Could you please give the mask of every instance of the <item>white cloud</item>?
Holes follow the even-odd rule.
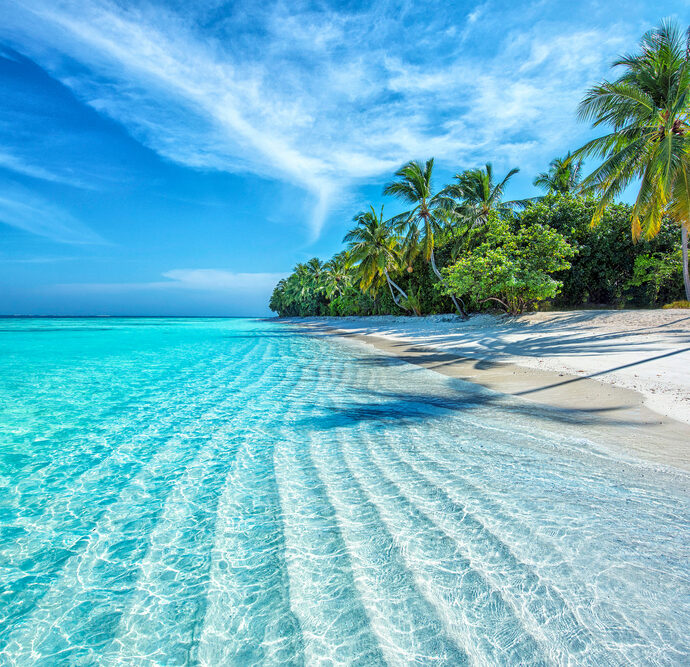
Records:
[[[234,292],[244,294],[264,293],[270,291],[280,279],[287,277],[287,273],[267,273],[235,272],[218,269],[174,269],[161,274],[168,280],[148,282],[114,283],[75,283],[55,285],[54,290],[61,292],[77,292],[116,293],[165,290],[193,290],[211,292]]]
[[[45,168],[8,151],[4,150],[0,150],[0,168],[7,169],[23,175],[29,176],[33,178],[70,185],[77,187],[84,188],[89,187],[82,181],[65,174],[55,172]]]
[[[57,205],[39,196],[27,189],[6,181],[0,185],[0,222],[33,234],[45,237],[58,242],[69,244],[105,244],[104,239],[78,221],[69,213]]]
[[[77,261],[84,258],[78,257],[70,257],[28,257],[20,258],[0,257],[0,262],[4,263],[21,264],[46,264],[63,262]]]
[[[607,31],[531,21],[510,34],[494,30],[490,4],[480,5],[463,19],[463,39],[433,17],[431,8],[406,31],[398,8],[380,2],[361,12],[315,11],[296,2],[265,5],[252,2],[243,8],[257,29],[247,34],[235,29],[246,17],[240,12],[224,20],[214,34],[198,26],[210,15],[188,6],[183,16],[145,2],[120,4],[106,0],[24,0],[13,7],[13,30],[21,43],[87,102],[125,125],[134,136],[168,158],[193,167],[250,172],[295,183],[313,196],[311,231],[315,238],[333,205],[354,184],[389,173],[407,159],[433,156],[453,169],[494,159],[500,167],[504,161],[547,161],[582,129],[575,126],[574,107],[585,86],[600,75],[629,36],[615,23]],[[490,32],[489,51],[480,56],[463,46],[469,30]],[[91,74],[67,72],[58,54],[65,54],[87,66]],[[418,53],[435,48],[422,63]]]
[[[164,287],[172,287],[176,288],[214,291],[219,290],[255,291],[273,287],[280,279],[285,278],[289,274],[279,273],[239,273],[214,269],[176,269],[161,274],[166,278],[170,279],[173,283],[158,283]]]

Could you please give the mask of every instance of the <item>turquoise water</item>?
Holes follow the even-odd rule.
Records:
[[[309,335],[288,326],[252,320],[77,319],[73,320],[0,320],[0,665],[81,665],[488,664],[687,664],[690,660],[690,497],[686,475],[622,458],[564,428],[555,414],[381,355],[363,344]]]

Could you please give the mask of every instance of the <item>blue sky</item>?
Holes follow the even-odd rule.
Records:
[[[408,159],[436,156],[439,186],[460,170],[492,161],[498,174],[519,165],[508,197],[536,195],[530,181],[554,157],[580,145],[592,132],[576,120],[575,108],[586,87],[603,77],[616,54],[634,49],[640,35],[664,17],[687,18],[689,2],[679,2],[370,2],[236,2],[169,0],[3,0],[0,13],[0,314],[126,314],[265,315],[272,285],[299,261],[336,252],[353,214],[370,202],[382,203],[381,190],[394,170]],[[389,200],[386,212],[396,213],[400,206]]]

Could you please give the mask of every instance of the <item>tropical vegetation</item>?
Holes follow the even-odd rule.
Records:
[[[401,167],[383,192],[403,203],[406,210],[388,219],[372,206],[354,216],[353,226],[344,237],[346,248],[324,263],[315,258],[297,265],[291,275],[277,284],[269,306],[281,316],[402,314],[414,315],[452,312],[467,318],[468,313],[497,308],[512,315],[532,308],[606,306],[656,307],[690,301],[690,278],[688,266],[688,234],[690,230],[690,31],[684,33],[671,21],[643,35],[638,52],[621,57],[613,65],[619,76],[589,89],[577,110],[581,118],[609,131],[578,149],[552,161],[547,170],[535,176],[533,183],[543,195],[519,200],[505,200],[506,186],[519,170],[513,167],[502,177],[496,177],[491,164],[458,172],[450,184],[434,188],[434,160],[411,161]],[[638,190],[633,205],[616,201],[632,185]],[[594,158],[601,163],[583,179],[583,159]]]
[[[504,218],[497,217],[489,223],[481,243],[463,253],[458,260],[443,270],[445,278],[444,291],[467,295],[470,305],[477,309],[487,302],[493,302],[509,314],[520,314],[539,301],[556,297],[563,283],[553,277],[555,273],[570,268],[569,260],[576,252],[563,235],[548,227],[538,224],[528,224],[515,227]]]
[[[606,126],[612,128],[610,132],[589,142],[576,152],[576,156],[592,155],[604,161],[583,181],[583,188],[599,193],[599,201],[593,216],[593,224],[599,222],[607,205],[634,181],[640,180],[638,194],[631,214],[632,234],[635,239],[643,235],[649,240],[657,235],[665,215],[681,227],[684,284],[686,299],[690,300],[690,275],[688,271],[688,235],[690,224],[690,28],[684,34],[675,23],[664,21],[659,28],[650,31],[643,36],[638,53],[624,55],[613,64],[623,71],[615,81],[605,81],[591,88],[582,101],[578,110],[581,118],[593,121],[593,127]]]

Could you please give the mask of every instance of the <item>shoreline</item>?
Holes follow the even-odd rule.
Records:
[[[317,335],[333,335],[367,344],[384,353],[455,379],[469,381],[501,394],[529,401],[539,408],[557,411],[562,418],[564,430],[570,430],[576,435],[604,438],[606,444],[622,453],[651,463],[665,465],[688,472],[690,468],[690,424],[654,410],[643,392],[598,379],[605,373],[581,375],[561,369],[535,368],[510,361],[472,356],[439,346],[435,336],[409,338],[399,335],[374,333],[361,325],[365,318],[353,318],[352,326],[336,326],[333,318],[286,318],[282,322],[303,327]]]

